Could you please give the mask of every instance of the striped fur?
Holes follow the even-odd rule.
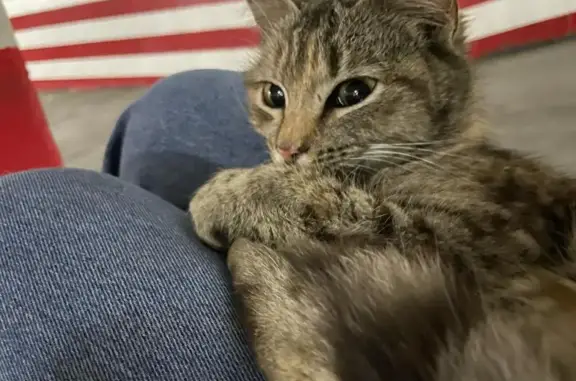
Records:
[[[261,56],[246,75],[253,124],[267,139],[273,155],[278,138],[306,144],[308,161],[289,164],[274,162],[256,168],[221,171],[197,192],[189,206],[198,235],[213,247],[228,250],[228,259],[246,328],[264,375],[271,381],[315,380],[320,381],[473,381],[576,380],[576,316],[574,216],[576,181],[520,154],[497,147],[482,137],[473,118],[473,80],[454,1],[442,0],[314,0],[290,3],[286,0],[250,0],[264,33]],[[347,78],[366,75],[379,81],[374,91],[364,102],[346,109],[329,109],[325,106],[332,89]],[[285,109],[271,109],[262,102],[263,83],[272,81],[283,89],[287,98]]]

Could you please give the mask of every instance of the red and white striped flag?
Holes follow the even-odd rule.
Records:
[[[39,88],[148,84],[163,76],[188,69],[205,68],[242,69],[258,41],[258,34],[247,6],[242,0],[4,0],[10,16],[31,77]],[[479,56],[501,49],[533,42],[562,37],[576,30],[576,0],[460,0],[463,11],[470,20],[469,36],[472,41],[472,55]]]

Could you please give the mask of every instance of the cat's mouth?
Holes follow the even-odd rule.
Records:
[[[302,153],[288,157],[281,155],[276,149],[271,152],[271,157],[273,162],[281,164],[308,166],[315,162],[316,158],[314,154],[308,152]]]
[[[352,160],[360,158],[363,151],[365,151],[366,147],[343,146],[324,149],[317,151],[313,150],[298,154],[288,158],[284,156],[276,150],[271,150],[271,157],[273,162],[281,164],[296,165],[304,167],[312,165],[328,168],[334,167],[338,167]]]

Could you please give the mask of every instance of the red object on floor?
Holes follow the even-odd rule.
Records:
[[[35,168],[50,167],[57,167],[62,165],[61,157],[47,124],[46,119],[35,89],[28,76],[21,53],[17,47],[0,48],[0,175],[13,172]]]

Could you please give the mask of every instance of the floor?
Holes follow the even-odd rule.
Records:
[[[122,89],[108,89],[92,91],[53,91],[40,93],[40,97],[53,134],[62,154],[66,166],[100,170],[105,146],[117,119],[125,108],[133,101],[145,93],[146,88],[124,88]]]
[[[540,155],[550,162],[576,175],[576,39],[572,38],[552,45],[544,46],[512,54],[508,54],[482,62],[478,69],[479,88],[483,94],[483,104],[486,118],[496,138],[507,146]]]
[[[489,123],[495,136],[506,145],[543,156],[550,162],[576,174],[576,38],[515,53],[509,53],[480,62],[477,67],[480,92],[482,96],[483,116]],[[62,91],[41,93],[41,98],[54,135],[62,151],[66,166],[94,169],[100,168],[105,145],[116,119],[127,105],[145,92],[144,88],[87,91]]]

